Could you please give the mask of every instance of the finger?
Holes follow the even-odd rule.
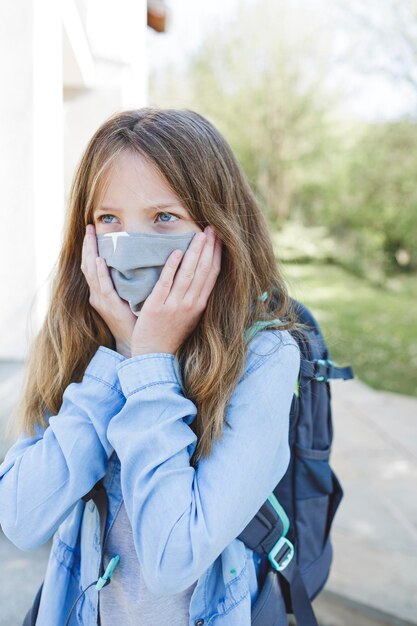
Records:
[[[152,304],[164,304],[170,293],[174,278],[176,272],[183,256],[182,250],[174,250],[170,255],[167,260],[156,283],[146,301],[148,301]]]
[[[110,270],[104,258],[98,256],[96,259],[98,280],[101,294],[106,300],[107,305],[111,307],[115,313],[121,305],[124,307],[129,304],[124,299],[120,297],[114,286],[113,279],[112,281]]]
[[[87,238],[87,233],[85,233],[83,240],[82,248],[81,263],[81,268],[84,273],[86,270],[86,258]]]
[[[87,239],[85,252],[87,268],[92,280],[98,285],[97,269],[96,260],[98,256],[96,235],[94,229],[93,231],[89,228],[86,234],[86,239]]]
[[[89,266],[88,258],[89,248],[89,239],[86,231],[83,241],[82,248],[81,269],[86,279],[89,286],[91,282],[91,269]]]
[[[182,300],[190,285],[193,279],[204,244],[207,238],[204,232],[200,232],[194,236],[185,254],[175,278],[172,288],[169,295],[174,299],[178,301]]]
[[[97,247],[97,243],[94,228],[92,232],[88,227],[85,237],[85,243],[83,246],[83,255],[85,268],[84,272],[90,289],[90,295],[99,294],[101,290],[100,284],[97,271],[97,263],[96,259],[98,258]]]
[[[212,291],[221,270],[222,262],[221,258],[222,256],[222,241],[216,236],[216,242],[214,247],[213,262],[211,266],[210,272],[206,280],[200,293],[200,299],[206,303]]]
[[[96,260],[98,281],[99,283],[101,293],[107,298],[111,298],[114,294],[118,295],[114,287],[106,261],[101,257],[97,256]]]
[[[187,297],[191,299],[195,299],[199,298],[204,285],[211,270],[215,248],[215,241],[216,239],[214,231],[210,230],[205,232],[207,238],[203,249],[199,257],[195,273],[190,285],[186,293]],[[175,282],[174,287],[175,289]]]

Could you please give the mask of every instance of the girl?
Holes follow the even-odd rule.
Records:
[[[188,110],[144,108],[115,114],[96,131],[85,151],[74,178],[64,236],[46,319],[30,350],[17,422],[19,437],[0,466],[0,522],[7,537],[21,550],[33,550],[53,537],[36,625],[43,626],[114,624],[116,620],[124,626],[251,626],[251,607],[258,597],[263,560],[237,539],[285,473],[289,462],[289,410],[300,367],[300,351],[292,333],[301,329],[275,258],[266,223],[233,153],[223,137],[203,116]],[[92,583],[98,580],[101,559],[99,519],[95,505],[82,499],[101,477],[109,499],[103,559],[105,568],[114,555],[120,556],[110,584],[98,591]],[[287,624],[282,598],[277,603],[277,623]]]

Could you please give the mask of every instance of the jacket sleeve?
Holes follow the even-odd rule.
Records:
[[[113,450],[107,439],[107,426],[111,417],[119,412],[125,401],[118,379],[116,367],[125,357],[101,345],[89,363],[81,382],[68,385],[64,392],[62,405],[57,415],[47,416],[48,425],[47,429],[38,427],[35,437],[22,435],[8,451],[0,469],[0,523],[5,534],[21,550],[32,550],[46,542],[54,533],[63,520],[67,517],[79,499],[88,492],[107,471],[108,462]]]
[[[232,428],[224,427],[222,439],[216,442],[209,457],[200,460],[195,470],[189,463],[196,444],[196,436],[189,426],[197,413],[196,405],[184,396],[174,368],[174,354],[155,353],[131,357],[116,366],[126,402],[120,412],[110,422],[107,435],[121,461],[121,486],[126,510],[132,526],[135,548],[147,586],[153,593],[170,595],[183,591],[200,577],[222,552],[243,530],[271,493],[286,471],[290,456],[288,440],[290,408],[300,364],[300,349],[288,331],[279,331],[274,335],[275,349],[257,357],[247,369],[237,385],[227,406],[226,417]]]

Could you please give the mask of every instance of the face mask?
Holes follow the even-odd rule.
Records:
[[[98,255],[105,259],[115,288],[120,297],[128,302],[133,313],[138,316],[144,301],[148,297],[157,281],[168,258],[175,249],[181,249],[184,254],[196,233],[194,231],[176,235],[160,234],[130,233],[124,231],[96,235],[98,246]]]

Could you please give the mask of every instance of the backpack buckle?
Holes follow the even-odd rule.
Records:
[[[271,564],[277,571],[281,571],[285,569],[291,561],[294,555],[294,547],[292,543],[285,537],[281,536],[268,554],[268,558]]]
[[[111,558],[103,575],[99,577],[99,578],[96,582],[95,589],[100,590],[105,586],[106,586],[110,583],[113,572],[118,563],[121,557],[117,554]]]
[[[333,365],[333,361],[329,359],[316,359],[313,361],[314,365],[314,372],[313,379],[322,382],[328,382],[332,375]]]

